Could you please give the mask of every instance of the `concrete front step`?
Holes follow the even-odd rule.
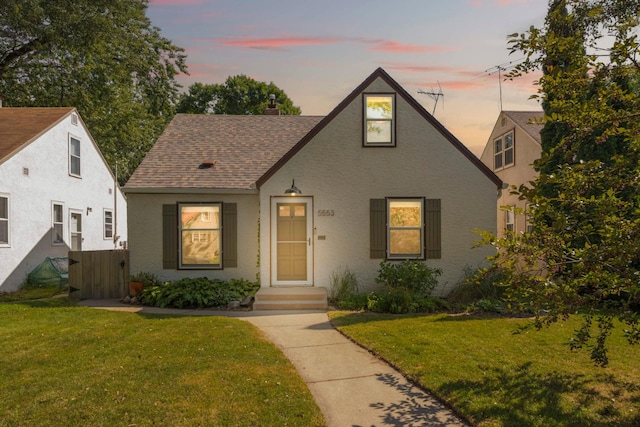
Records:
[[[255,296],[255,301],[253,305],[253,310],[323,310],[328,308],[326,288],[310,287],[283,287],[279,288],[269,287],[259,289]]]

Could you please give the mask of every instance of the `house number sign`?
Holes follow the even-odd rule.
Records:
[[[323,209],[325,210],[318,210],[318,216],[334,216],[334,210],[329,210]]]

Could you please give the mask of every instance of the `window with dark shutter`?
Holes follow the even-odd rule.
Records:
[[[410,226],[406,231],[396,225],[390,227],[387,219],[388,199],[370,199],[370,259],[382,259],[389,258],[387,251],[387,242],[390,231],[398,234],[397,230],[400,230],[400,234],[408,234],[415,239],[414,232]],[[429,259],[437,259],[441,258],[441,199],[414,199],[417,201],[424,202],[424,258]],[[399,259],[403,258],[397,255],[391,258]],[[415,258],[415,255],[407,255],[407,258]],[[395,203],[398,199],[390,199]],[[405,208],[401,204],[398,209]]]

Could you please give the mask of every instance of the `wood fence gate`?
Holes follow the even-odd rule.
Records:
[[[69,296],[78,299],[118,299],[123,298],[129,293],[129,250],[105,250],[101,251],[69,251]]]

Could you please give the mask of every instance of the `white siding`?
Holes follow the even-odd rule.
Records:
[[[127,241],[126,201],[119,188],[114,188],[114,178],[81,121],[76,125],[71,125],[71,114],[5,162],[0,165],[0,193],[10,195],[10,246],[0,248],[0,291],[17,290],[25,280],[28,273],[48,256],[67,256],[70,244],[70,210],[82,211],[83,250],[115,249],[112,239],[105,240],[103,234],[103,209],[114,209],[114,190],[117,196],[117,233],[122,241]],[[52,217],[51,213],[53,200],[64,204],[64,237],[66,245],[53,247],[51,236]],[[68,140],[70,134],[81,140],[81,178],[69,176],[69,157]],[[28,176],[23,173],[24,167],[28,169]]]
[[[261,224],[270,224],[270,196],[281,196],[293,179],[304,195],[314,198],[314,285],[330,288],[330,275],[345,266],[358,275],[361,286],[364,290],[376,288],[375,279],[381,259],[369,259],[369,202],[370,198],[399,197],[424,197],[442,200],[442,259],[427,260],[427,264],[444,270],[436,294],[443,295],[448,293],[461,277],[465,266],[478,267],[492,251],[488,248],[471,249],[478,237],[474,229],[496,231],[496,185],[400,97],[396,97],[397,146],[392,148],[362,148],[362,99],[360,95],[311,141],[270,178],[260,189]],[[263,226],[260,247],[262,258],[260,270],[262,286],[270,286],[269,230]],[[379,78],[366,91],[390,92],[391,88]],[[318,216],[319,210],[332,210],[335,216]]]

